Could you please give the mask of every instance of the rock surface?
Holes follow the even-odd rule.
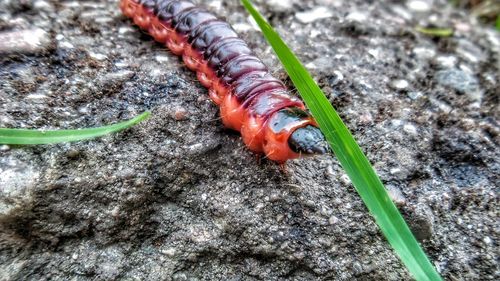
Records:
[[[410,280],[410,276],[380,232],[334,157],[324,156],[290,161],[284,174],[276,164],[264,160],[260,162],[243,145],[238,135],[222,128],[216,108],[208,99],[206,91],[180,61],[121,16],[116,1],[6,1],[0,1],[0,35],[39,29],[37,40],[45,43],[26,53],[6,49],[0,59],[0,127],[35,128],[82,128],[117,122],[149,109],[153,111],[152,118],[125,132],[78,143],[24,147],[0,146],[0,280],[395,280]],[[291,1],[254,1],[310,69],[367,154],[435,266],[447,280],[500,280],[498,262],[499,224],[499,72],[500,33],[477,24],[464,11],[453,8],[445,1],[411,1],[399,4],[393,1],[295,0]],[[226,17],[279,77],[287,78],[274,55],[237,1],[206,1],[201,1],[220,16]],[[452,38],[430,38],[413,30],[415,24],[458,27]]]

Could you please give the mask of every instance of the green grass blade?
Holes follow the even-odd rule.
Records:
[[[415,27],[415,30],[423,34],[438,37],[448,37],[452,36],[454,32],[453,29],[449,28],[427,28],[419,26]]]
[[[150,112],[145,112],[129,120],[115,124],[101,127],[73,130],[46,130],[48,131],[41,130],[19,129],[0,128],[0,144],[28,145],[45,144],[78,141],[98,137],[128,128],[146,119],[150,116]]]
[[[244,6],[256,21],[268,41],[274,49],[296,87],[312,113],[342,166],[387,239],[413,276],[418,280],[442,280],[419,245],[415,238],[388,194],[382,183],[366,157],[343,122],[321,90],[301,63],[280,37],[248,0],[242,0]]]

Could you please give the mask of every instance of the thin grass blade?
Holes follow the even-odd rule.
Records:
[[[428,28],[420,26],[416,26],[415,29],[417,31],[423,34],[436,37],[448,37],[452,36],[454,32],[453,29],[449,28]]]
[[[387,239],[397,253],[412,275],[418,280],[442,280],[419,245],[396,207],[392,201],[375,171],[349,131],[326,97],[302,64],[274,30],[248,0],[241,0],[245,7],[256,21],[266,38],[273,48],[305,102],[320,126],[331,147],[348,176]]]
[[[23,145],[49,144],[54,143],[71,142],[94,138],[126,129],[146,119],[150,116],[150,112],[145,112],[129,120],[115,124],[101,127],[72,130],[41,130],[19,129],[0,128],[0,144]]]

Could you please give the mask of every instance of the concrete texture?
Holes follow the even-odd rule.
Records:
[[[411,280],[410,276],[380,232],[335,158],[329,155],[291,161],[284,172],[275,163],[258,159],[244,147],[239,135],[223,128],[205,90],[178,59],[137,29],[118,10],[116,1],[22,1],[4,0],[0,2],[0,38],[16,38],[19,48],[12,48],[12,40],[0,41],[0,127],[56,129],[89,127],[118,122],[150,109],[154,115],[147,121],[125,132],[78,143],[24,147],[0,146],[0,280]],[[496,280],[500,278],[498,247],[499,237],[499,72],[500,33],[476,23],[465,11],[454,8],[445,1],[335,1],[256,1],[255,3],[305,63],[355,135],[438,271],[448,280]],[[277,76],[287,81],[284,71],[238,1],[202,1],[204,5],[228,20]],[[455,35],[449,38],[434,38],[415,32],[415,25],[454,27]]]

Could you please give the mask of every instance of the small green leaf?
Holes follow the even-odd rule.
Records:
[[[442,280],[419,245],[406,223],[391,199],[375,171],[350,132],[319,87],[302,64],[276,32],[256,9],[252,5],[249,0],[242,0],[244,6],[256,21],[268,41],[271,45],[281,61],[297,89],[315,118],[339,161],[385,236],[397,253],[412,275],[418,280]]]
[[[82,129],[72,130],[46,130],[16,129],[0,128],[0,144],[29,145],[42,144],[46,144],[77,141],[99,137],[110,133],[117,132],[130,127],[146,119],[150,116],[150,112],[145,112],[132,119],[119,123],[102,127]]]
[[[423,34],[424,34],[437,37],[448,37],[452,36],[454,32],[453,29],[449,28],[427,28],[419,26],[418,26],[414,28],[416,29],[415,30]]]
[[[496,28],[499,32],[500,30],[500,15],[498,15],[496,19]]]

